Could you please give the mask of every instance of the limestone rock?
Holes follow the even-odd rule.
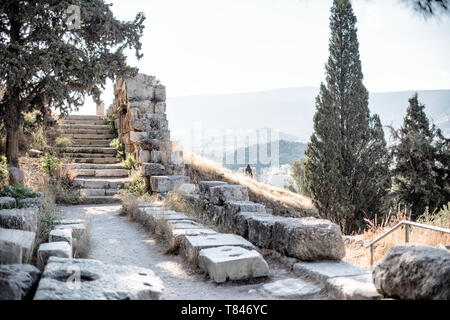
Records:
[[[39,209],[36,207],[29,207],[31,208],[11,209],[6,209],[0,210],[0,227],[10,229],[14,229],[25,230],[34,232],[37,230],[37,226],[39,214]]]
[[[185,193],[186,194],[190,194],[195,193],[196,189],[194,184],[187,183],[183,183],[175,187],[175,190],[179,192]]]
[[[162,153],[161,151],[153,150],[150,153],[150,162],[157,163],[161,163],[161,153]]]
[[[22,262],[22,247],[17,243],[4,240],[0,240],[0,265],[3,264],[21,264]]]
[[[133,78],[127,79],[126,82],[127,96],[129,101],[153,100],[155,95],[155,89],[153,85],[155,77],[143,74],[139,74]]]
[[[146,150],[141,150],[139,153],[140,162],[142,163],[146,162],[150,162],[150,151]]]
[[[204,197],[210,198],[209,197],[209,189],[212,187],[221,185],[225,185],[228,183],[221,181],[201,181],[198,183],[200,194]]]
[[[73,241],[72,234],[72,229],[69,228],[65,229],[55,229],[49,232],[49,242],[54,242],[65,241],[70,245],[72,246],[72,239]]]
[[[218,234],[203,236],[202,235],[196,236],[189,236],[185,237],[185,242],[186,254],[188,258],[192,261],[196,261],[198,257],[200,250],[214,247],[227,246],[238,246],[249,249],[255,249],[255,247],[249,242],[243,238],[237,235],[233,234],[228,234],[216,233]]]
[[[398,297],[402,299],[414,300],[421,299],[450,300],[450,251],[430,246],[410,244],[392,247],[388,252],[375,266],[372,273],[375,286],[380,292],[389,297]]]
[[[337,260],[342,259],[345,255],[345,247],[339,226],[328,220],[322,219],[318,219],[311,217],[303,218],[286,218],[275,222],[272,229],[274,248],[278,251],[290,256],[306,261],[327,260]]]
[[[14,198],[10,197],[0,197],[0,209],[8,209],[15,208],[16,206],[16,201]]]
[[[369,274],[364,274],[362,275],[350,276],[334,277],[327,280],[325,285],[328,292],[336,298],[343,300],[376,300],[381,298],[381,296],[375,287],[372,280],[372,276]]]
[[[31,256],[35,240],[36,234],[35,232],[27,231],[12,229],[8,229],[0,228],[0,242],[7,243],[13,243],[20,247],[22,252],[22,263],[29,263],[31,259]]]
[[[249,201],[227,201],[224,205],[225,209],[224,214],[224,224],[231,228],[235,228],[235,217],[238,212],[258,212],[265,213],[265,208],[263,205]]]
[[[165,174],[165,168],[162,164],[156,163],[148,163],[148,162],[142,164],[142,175],[147,176],[151,176],[149,177],[156,176],[160,176]]]
[[[166,100],[166,93],[165,86],[161,85],[156,85],[158,86],[155,86],[154,96],[154,100],[158,102],[162,102]]]
[[[199,267],[209,274],[210,278],[217,283],[221,283],[230,280],[244,280],[259,277],[268,276],[269,272],[269,268],[267,263],[259,253],[255,250],[249,250],[241,247],[231,246],[221,246],[219,247],[204,249],[199,252]]]
[[[32,298],[31,295],[40,275],[40,271],[34,266],[27,264],[10,264],[6,265],[0,265],[0,300],[23,300]]]
[[[42,268],[46,265],[49,258],[53,256],[64,258],[72,258],[72,246],[65,241],[60,241],[56,242],[42,243],[39,247],[37,254],[38,264],[39,267]]]
[[[27,151],[28,156],[33,158],[37,158],[43,154],[43,152],[39,150],[33,149],[31,149]]]
[[[133,266],[115,265],[105,264],[99,261],[90,259],[71,259],[51,257],[48,262],[38,286],[34,299],[39,300],[139,300],[159,299],[163,289],[162,281],[156,276],[152,270]]]
[[[257,214],[252,215],[248,215],[246,220],[248,227],[248,237],[249,241],[258,246],[264,248],[276,248],[274,235],[273,234],[273,229],[276,223],[283,223],[286,218],[258,212]]]
[[[170,191],[183,184],[188,183],[190,182],[190,178],[186,176],[169,176],[155,175],[150,178],[150,183],[152,191],[159,192],[166,192]]]
[[[312,298],[316,295],[320,293],[322,289],[312,283],[305,281],[301,279],[293,278],[285,279],[272,282],[263,285],[261,289],[265,293],[278,298],[287,299],[305,299]]]
[[[248,191],[247,187],[238,185],[230,185],[220,185],[209,188],[209,198],[212,203],[218,205],[224,205],[225,202],[232,201],[249,201]]]

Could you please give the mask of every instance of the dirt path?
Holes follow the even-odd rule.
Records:
[[[263,280],[233,283],[229,282],[218,285],[213,282],[205,275],[194,272],[181,256],[164,254],[154,238],[142,229],[138,224],[118,215],[121,206],[115,205],[88,205],[86,206],[78,206],[60,207],[62,211],[61,217],[69,219],[84,219],[91,222],[91,249],[89,258],[96,259],[107,263],[123,265],[132,265],[151,269],[162,279],[165,289],[161,299],[178,299],[182,300],[195,299],[215,299],[219,300],[232,299],[276,299],[281,298],[267,293],[261,290],[263,284],[278,280],[296,277],[286,268],[269,264],[271,269],[271,275]],[[313,299],[326,299],[326,295],[316,295]]]

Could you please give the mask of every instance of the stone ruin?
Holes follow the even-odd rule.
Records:
[[[114,89],[115,98],[113,103],[107,110],[107,116],[115,115],[115,125],[118,131],[120,140],[124,145],[126,157],[133,156],[142,167],[142,173],[145,178],[147,187],[151,187],[150,176],[183,175],[184,169],[181,151],[172,151],[172,145],[166,112],[166,97],[165,86],[161,85],[155,77],[139,73],[136,77],[128,79],[119,78],[116,83]]]

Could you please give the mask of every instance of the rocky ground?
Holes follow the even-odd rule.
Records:
[[[218,285],[212,281],[205,275],[195,270],[179,255],[164,254],[163,250],[154,237],[143,230],[141,226],[119,215],[120,205],[90,205],[88,206],[78,206],[62,207],[62,217],[68,219],[84,219],[90,222],[91,228],[91,250],[88,258],[96,259],[106,263],[137,266],[152,269],[161,279],[165,288],[162,299],[281,299],[330,299],[324,291],[308,290],[312,287],[317,288],[314,283],[300,279],[285,266],[269,259],[271,273],[269,277],[250,281],[230,282]],[[305,290],[299,290],[303,285]]]

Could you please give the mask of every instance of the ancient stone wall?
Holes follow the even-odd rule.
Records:
[[[118,130],[120,140],[124,145],[127,158],[132,155],[142,167],[142,173],[146,177],[148,184],[150,176],[159,175],[170,175],[175,173],[179,173],[183,168],[176,157],[172,160],[172,146],[166,113],[166,97],[165,86],[161,85],[154,76],[139,74],[135,77],[130,79],[118,79],[114,87],[115,100],[106,114],[115,114],[116,118],[116,127]]]

